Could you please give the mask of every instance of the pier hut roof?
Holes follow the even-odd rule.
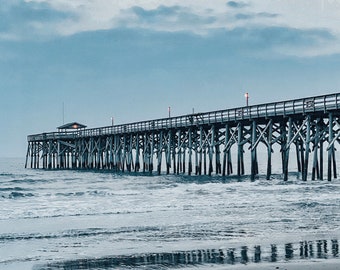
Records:
[[[61,126],[57,127],[58,130],[67,129],[79,129],[88,127],[84,125],[77,122],[70,122],[72,123],[68,123]]]

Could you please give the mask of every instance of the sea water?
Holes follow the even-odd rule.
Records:
[[[340,180],[302,182],[297,174],[289,174],[289,181],[284,182],[279,172],[267,180],[261,175],[253,182],[248,176],[240,177],[165,175],[130,173],[123,174],[106,171],[40,170],[24,169],[24,159],[0,159],[0,269],[170,269],[174,267],[182,269],[207,269],[213,266],[217,269],[225,269],[227,264],[248,264],[277,262],[291,260],[339,260],[340,222]]]

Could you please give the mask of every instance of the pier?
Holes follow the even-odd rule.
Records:
[[[259,173],[259,164],[266,167],[266,178],[270,179],[272,172],[272,159],[274,154],[279,155],[284,180],[288,180],[290,159],[294,154],[294,161],[303,181],[327,178],[328,182],[337,177],[337,167],[335,153],[340,138],[340,93],[304,98],[201,113],[196,113],[179,116],[97,128],[60,129],[56,132],[29,135],[25,167],[48,169],[102,169],[123,172],[133,172],[199,175],[241,175],[249,174],[253,180]],[[250,168],[246,168],[245,153],[250,157]],[[266,154],[258,154],[259,145],[265,149]]]

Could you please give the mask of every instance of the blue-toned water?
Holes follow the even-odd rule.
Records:
[[[262,177],[253,182],[247,177],[236,177],[180,176],[168,175],[117,174],[108,172],[74,171],[51,171],[24,169],[24,161],[19,159],[0,159],[0,269],[149,269],[188,268],[209,269],[212,265],[217,269],[225,269],[227,264],[241,264],[270,263],[291,260],[339,260],[340,222],[340,181],[315,181],[301,182],[295,173],[290,175],[290,181],[284,183],[278,173],[269,181]]]

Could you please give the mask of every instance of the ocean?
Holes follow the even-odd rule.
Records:
[[[253,182],[248,176],[240,177],[165,175],[134,173],[123,174],[106,171],[40,170],[24,169],[24,159],[0,159],[0,269],[10,270],[19,269],[174,269],[227,269],[231,265],[272,264],[276,262],[334,260],[339,262],[340,218],[340,180],[302,182],[298,174],[291,173],[287,182],[282,181],[281,173],[273,174],[271,181],[261,175]]]

